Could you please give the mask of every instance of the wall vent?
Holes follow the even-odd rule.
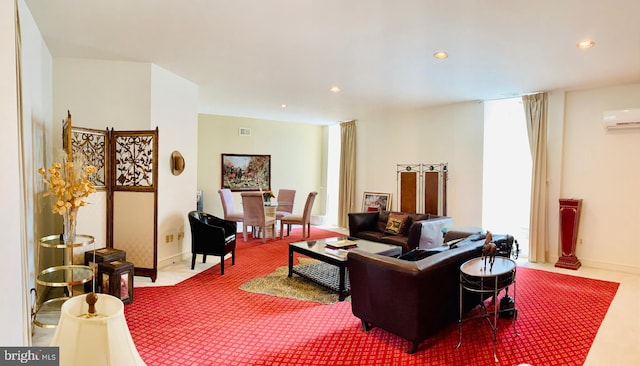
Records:
[[[239,128],[239,136],[251,136],[251,129],[249,128]]]

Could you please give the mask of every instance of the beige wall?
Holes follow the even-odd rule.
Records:
[[[640,195],[637,190],[640,185],[640,129],[611,131],[605,131],[603,127],[603,111],[640,107],[640,84],[631,84],[590,90],[567,92],[566,97],[565,128],[562,165],[563,169],[561,191],[562,198],[583,198],[583,207],[579,233],[579,243],[576,250],[578,258],[586,266],[627,271],[640,272],[640,247],[638,243],[638,225],[640,221]],[[549,208],[557,211],[557,203]]]
[[[203,190],[204,204],[203,210],[222,217],[223,212],[218,191],[221,187],[221,153],[240,154],[271,154],[271,187],[275,194],[282,188],[297,190],[293,213],[302,213],[308,192],[317,191],[319,195],[314,204],[313,211],[315,215],[324,215],[324,191],[323,174],[324,159],[322,152],[326,137],[322,126],[297,123],[200,114],[198,125],[198,189]],[[242,210],[240,192],[234,192],[234,202],[238,211]],[[251,128],[252,136],[239,136],[239,130],[241,128]]]

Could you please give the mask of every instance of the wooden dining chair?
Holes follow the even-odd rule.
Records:
[[[311,213],[314,201],[318,193],[316,192],[310,192],[307,198],[304,209],[302,215],[290,215],[282,217],[280,221],[280,239],[284,238],[283,237],[283,233],[284,225],[287,225],[287,236],[290,236],[290,231],[291,225],[302,225],[302,238],[303,240],[310,236],[310,225]]]
[[[258,234],[262,233],[262,240],[265,244],[268,232],[267,228],[271,230],[271,234],[272,240],[275,240],[276,221],[275,216],[266,216],[263,195],[259,192],[241,192],[244,217],[243,218],[243,240],[247,242],[247,227],[252,225],[252,235],[257,232]]]

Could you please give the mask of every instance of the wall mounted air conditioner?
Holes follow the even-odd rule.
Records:
[[[640,109],[625,109],[621,110],[605,111],[603,117],[604,127],[606,130],[619,129],[640,128]]]

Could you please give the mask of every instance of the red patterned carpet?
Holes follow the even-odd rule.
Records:
[[[125,306],[125,314],[135,343],[141,356],[149,366],[160,365],[363,365],[371,366],[392,365],[515,365],[522,363],[537,365],[582,365],[600,325],[618,288],[619,284],[519,267],[517,274],[517,303],[519,314],[516,324],[520,336],[514,338],[512,320],[498,319],[498,364],[493,361],[491,332],[487,324],[473,321],[463,324],[463,345],[457,350],[458,334],[456,322],[421,344],[415,355],[406,354],[409,342],[375,327],[368,333],[363,332],[358,319],[353,316],[348,302],[326,305],[246,292],[238,289],[241,284],[253,278],[271,273],[276,267],[287,265],[287,243],[298,240],[301,231],[295,229],[288,239],[263,244],[258,239],[245,243],[239,238],[235,267],[227,260],[224,277],[216,266],[174,286],[135,288],[134,304]],[[312,239],[337,235],[331,232],[313,228]]]

